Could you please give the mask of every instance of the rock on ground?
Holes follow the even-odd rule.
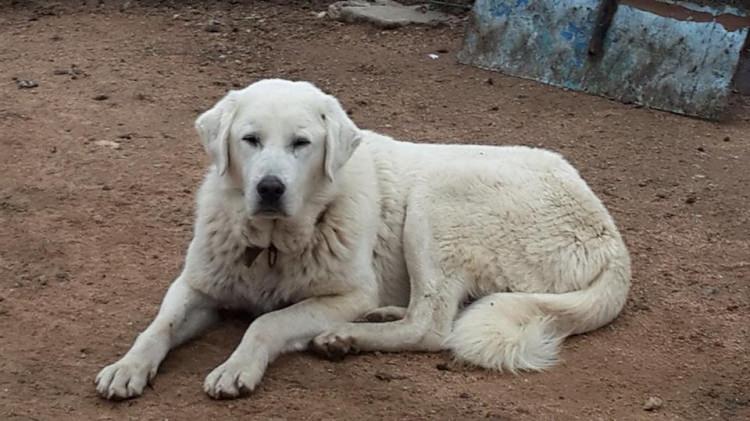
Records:
[[[435,26],[450,21],[450,16],[441,12],[430,10],[427,5],[406,6],[392,0],[377,0],[373,2],[361,0],[349,0],[334,3],[329,6],[328,14],[331,18],[348,23],[367,22],[385,29],[390,29],[405,26],[410,24]]]

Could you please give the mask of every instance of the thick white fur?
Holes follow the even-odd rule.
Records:
[[[157,316],[121,360],[103,369],[96,378],[98,393],[109,399],[139,396],[169,350],[192,337],[216,321],[218,308],[246,309],[258,315],[229,359],[208,375],[203,387],[212,398],[231,398],[255,389],[269,363],[281,353],[311,347],[332,357],[357,350],[420,351],[452,350],[458,359],[486,368],[511,371],[544,369],[556,362],[559,345],[565,336],[590,331],[611,322],[624,306],[630,283],[629,254],[609,213],[573,168],[557,153],[519,146],[503,147],[406,143],[355,127],[336,100],[308,83],[268,79],[229,94],[195,122],[213,164],[198,194],[195,233],[187,252],[184,270],[169,288]],[[279,176],[287,186],[282,213],[274,216],[257,214],[256,183],[265,175]],[[248,268],[243,254],[248,246],[270,247],[278,248],[278,261],[272,266],[266,251]],[[241,139],[250,132],[258,134],[264,146],[254,148]],[[303,135],[311,144],[294,149],[289,142]],[[460,303],[477,299],[463,310]]]

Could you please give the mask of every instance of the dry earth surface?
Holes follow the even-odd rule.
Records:
[[[463,25],[383,31],[366,25],[346,25],[314,16],[328,5],[322,1],[220,2],[102,2],[0,1],[0,369],[0,420],[168,419],[428,419],[566,420],[570,419],[665,420],[750,419],[750,147],[750,99],[736,97],[725,121],[713,123],[627,105],[459,65],[454,58],[462,42]],[[191,233],[194,195],[207,161],[192,126],[194,118],[232,87],[240,87],[265,76],[306,79],[339,96],[359,125],[408,140],[538,145],[561,152],[575,164],[612,211],[632,251],[634,274],[632,293],[622,316],[607,328],[566,341],[562,364],[545,373],[514,375],[472,370],[445,370],[446,354],[367,354],[332,363],[304,353],[284,356],[271,366],[260,388],[247,399],[212,402],[201,389],[203,378],[232,352],[249,320],[229,316],[224,326],[171,353],[144,397],[116,404],[96,397],[92,380],[99,369],[122,354],[154,315],[167,286],[179,270]],[[650,412],[642,408],[649,397],[660,397],[664,405]],[[20,90],[18,80],[33,80],[39,86]]]

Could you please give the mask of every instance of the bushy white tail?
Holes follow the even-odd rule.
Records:
[[[568,336],[593,330],[607,324],[619,314],[625,302],[630,283],[629,265],[611,265],[597,276],[587,289],[559,294],[533,293],[498,293],[487,296],[471,304],[459,317],[454,324],[452,332],[446,339],[445,346],[452,351],[458,359],[485,368],[515,372],[519,370],[543,370],[555,364],[558,360],[560,344]]]

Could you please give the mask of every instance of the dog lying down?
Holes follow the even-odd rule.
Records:
[[[196,128],[213,163],[197,195],[197,220],[182,272],[170,286],[156,317],[123,358],[101,370],[96,379],[98,393],[108,399],[139,397],[169,351],[218,321],[218,309],[239,309],[257,314],[236,350],[204,380],[204,391],[213,398],[235,398],[256,388],[269,364],[282,353],[312,349],[334,359],[358,351],[451,351],[459,361],[490,369],[510,371],[546,369],[556,363],[563,338],[596,329],[612,321],[623,308],[630,285],[630,255],[609,213],[572,166],[556,153],[520,146],[503,147],[406,143],[356,127],[336,99],[308,83],[269,79],[230,93],[197,119]],[[467,300],[476,300],[465,309],[460,306]]]

